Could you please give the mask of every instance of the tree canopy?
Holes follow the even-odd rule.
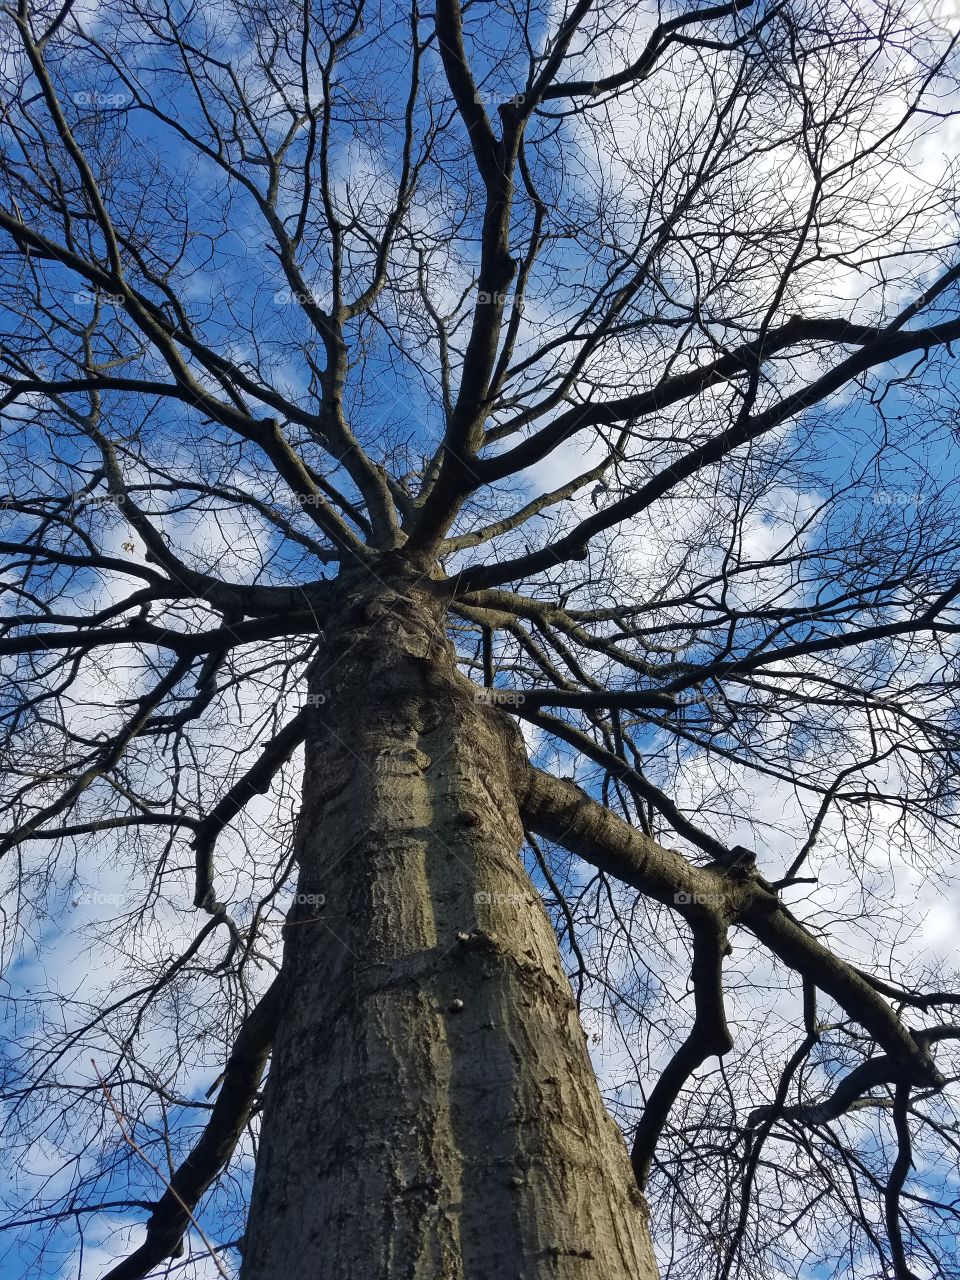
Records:
[[[526,865],[553,918],[608,1105],[629,1139],[665,1277],[958,1276],[956,885],[960,516],[957,505],[957,35],[944,7],[866,0],[742,0],[711,5],[436,1],[433,7],[349,0],[19,2],[1,17],[0,283],[3,833],[8,1048],[3,1063],[6,1236],[48,1275],[145,1275],[188,1235],[171,1275],[231,1274],[243,1225],[284,919],[294,894],[293,834],[310,697],[307,676],[347,583],[412,581],[435,592],[463,674],[522,727],[530,764],[522,799]]]

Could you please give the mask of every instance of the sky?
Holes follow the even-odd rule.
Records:
[[[276,385],[305,394],[308,376],[284,344],[302,336],[303,316],[287,296],[275,262],[262,251],[262,234],[247,200],[227,207],[210,168],[193,162],[184,143],[165,130],[166,164],[183,177],[180,194],[198,210],[198,234],[181,271],[192,303],[210,308],[206,331],[240,360],[255,350],[249,337],[238,343],[235,329],[248,327],[266,350]],[[4,976],[9,991],[28,1000],[16,1017],[31,1019],[30,1003],[40,986],[95,1001],[112,988],[124,965],[122,936],[113,950],[91,945],[76,923],[112,920],[145,876],[90,846],[81,855],[79,888],[67,874],[52,883],[42,910],[30,921],[33,940]],[[943,885],[899,855],[895,836],[880,833],[868,853],[878,898],[912,902],[913,936],[902,944],[903,958],[932,964],[953,959],[960,907],[956,884]],[[846,404],[834,404],[837,450],[806,488],[785,486],[771,509],[749,522],[743,554],[761,553],[816,504],[823,488],[856,469],[861,433],[875,427],[875,416],[861,402]],[[372,430],[395,431],[399,415],[414,454],[437,423],[435,392],[428,376],[418,388],[404,377],[411,365],[379,348],[370,357],[363,409]],[[210,512],[171,517],[167,525],[183,546],[217,564],[224,576],[240,575],[267,535],[253,523]],[[821,856],[818,888],[797,893],[805,911],[829,916],[844,954],[870,959],[869,940],[853,923],[860,907],[843,858]],[[334,158],[342,191],[365,192],[365,207],[384,205],[392,190],[386,137],[369,139],[359,133]],[[845,270],[810,274],[800,304],[832,314],[838,299],[858,317],[876,307],[878,293],[895,298],[902,282],[887,268],[882,285],[865,292],[864,274]],[[131,653],[128,664],[115,654],[107,667],[89,664],[75,693],[74,724],[101,725],[105,686],[118,699],[138,687],[143,669]],[[88,1231],[82,1254],[66,1230],[59,1266],[31,1272],[55,1280],[94,1280],[120,1244],[107,1217]],[[770,823],[765,854],[774,866],[796,843],[789,827],[791,797],[773,781],[737,779],[750,792],[753,820]],[[938,181],[944,158],[956,150],[957,124],[948,120],[937,134],[917,143],[908,167],[880,177],[900,195]],[[561,483],[595,461],[594,446],[579,439],[533,468],[523,477],[527,497]],[[160,407],[151,420],[152,445],[174,473],[189,475],[197,465],[173,407]],[[613,1093],[622,1087],[631,1065],[610,1017],[599,1017],[591,1046],[603,1081]],[[635,108],[626,107],[611,119],[618,150],[599,159],[608,177],[622,180],[624,201],[629,203],[631,178],[622,161],[644,144]],[[641,520],[624,531],[617,548],[637,576],[654,570],[662,553],[655,529]],[[140,943],[148,949],[189,939],[197,926],[191,912],[162,903]],[[276,582],[318,573],[294,545],[274,539],[267,577]],[[555,294],[535,297],[523,318],[531,339],[548,323],[561,323],[573,299]],[[200,1050],[182,1082],[182,1096],[200,1099],[217,1073],[216,1054]],[[771,983],[771,1017],[786,1019],[797,1002],[777,975],[757,970],[755,957],[744,957],[746,976]],[[598,161],[586,132],[572,125],[565,135],[572,172],[580,170],[585,187]],[[592,782],[583,765],[529,731],[526,740],[537,761]],[[449,302],[459,295],[472,265],[466,250],[437,271],[437,295]],[[89,96],[121,92],[105,78],[91,80],[75,70],[66,83],[78,113],[90,105]],[[223,459],[236,486],[266,497],[264,479],[250,455]],[[956,455],[935,437],[923,460],[943,487],[956,479]],[[111,511],[103,511],[103,537],[112,552],[142,558],[145,548],[124,549],[129,533]],[[785,188],[800,177],[777,167],[774,156],[759,161],[751,179],[761,188]],[[30,1173],[39,1178],[63,1179],[54,1145],[35,1144]],[[78,599],[109,600],[119,587],[117,580],[78,578],[72,583]],[[916,504],[914,490],[897,484],[877,489],[878,509]],[[78,317],[92,312],[93,299],[65,280],[62,305]],[[133,112],[124,122],[127,141],[156,141],[159,130]],[[242,894],[244,845],[239,839],[224,850],[236,893]],[[222,759],[237,721],[209,727],[210,759]],[[650,13],[639,7],[632,28],[625,17],[612,44],[641,40]],[[692,799],[704,783],[702,761],[692,757],[680,779]],[[246,819],[246,834],[271,825],[271,802],[265,797]],[[258,714],[256,686],[239,698],[235,716],[249,726]],[[81,14],[87,32],[95,34],[108,22],[105,11],[89,0]],[[56,472],[60,483],[90,461],[78,452],[64,455]],[[24,1259],[0,1252],[0,1280],[24,1275]],[[166,108],[173,119],[190,121],[186,99],[174,97]],[[403,88],[379,61],[375,68],[393,99]],[[228,51],[244,56],[224,18],[219,32]],[[28,849],[28,866],[40,867],[49,852],[39,843]],[[219,1206],[205,1207],[200,1220],[216,1236]],[[94,1067],[78,1057],[75,1078],[91,1083]],[[600,47],[596,71],[601,74],[615,52]],[[566,247],[569,265],[589,252],[576,244]],[[955,15],[939,4],[933,16],[950,27]],[[105,1111],[104,1142],[119,1142]],[[297,764],[287,774],[286,795],[296,790]],[[679,940],[666,938],[664,948],[680,958]],[[947,240],[955,229],[946,224],[933,230]],[[816,523],[806,536],[812,546],[820,535]],[[667,92],[662,118],[669,123],[671,103]],[[145,1040],[163,1035],[159,1026],[147,1029]],[[203,1269],[194,1269],[190,1280],[207,1280]],[[750,833],[735,826],[730,841]],[[25,1240],[27,1267],[34,1240]],[[430,209],[419,211],[429,229]],[[43,950],[42,972],[34,950]]]

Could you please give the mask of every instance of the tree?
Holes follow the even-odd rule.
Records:
[[[70,1224],[113,1223],[130,1247],[97,1255],[110,1279],[239,1269],[244,1279],[630,1277],[670,1276],[957,1276],[956,979],[908,935],[932,886],[948,894],[956,830],[958,605],[954,342],[960,338],[954,161],[937,155],[955,108],[955,36],[901,3],[742,0],[708,5],[370,5],[368,0],[30,5],[22,0],[3,17],[2,312],[5,824],[11,1046],[3,1074],[11,1226],[52,1276]]]

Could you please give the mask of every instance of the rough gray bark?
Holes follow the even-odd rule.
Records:
[[[523,832],[515,797],[526,766],[519,734],[502,713],[478,700],[475,687],[458,675],[434,602],[422,587],[349,597],[313,673],[316,717],[308,733],[298,895],[285,932],[285,967],[291,993],[277,1036],[244,1253],[243,1280],[374,1280],[524,1280],[543,1277],[649,1280],[656,1276],[643,1200],[636,1188],[622,1135],[603,1107],[550,923],[518,857]]]

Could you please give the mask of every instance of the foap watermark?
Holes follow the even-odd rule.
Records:
[[[120,893],[107,893],[99,891],[93,891],[87,893],[83,893],[72,899],[72,906],[93,905],[105,905],[115,907],[123,905],[127,900],[127,895]]]
[[[525,301],[523,297],[516,293],[510,292],[479,290],[477,294],[477,300],[479,304],[494,305],[505,307],[512,307],[518,311],[524,310]]]
[[[327,700],[327,695],[320,693],[307,693],[305,700],[307,706],[318,707],[324,705]]]
[[[476,689],[475,696],[475,701],[484,705],[499,706],[512,706],[517,707],[523,705],[526,700],[525,694],[517,690],[492,688]]]
[[[505,97],[495,94],[482,91],[478,91],[474,96],[474,101],[477,105],[492,106],[507,106],[518,107],[524,104],[526,100],[526,94],[518,93]]]
[[[293,496],[287,504],[290,509],[305,508],[314,507],[323,505],[325,500],[322,494],[298,494]]]
[[[129,93],[118,91],[107,92],[96,90],[83,90],[72,93],[71,98],[73,105],[81,107],[105,107],[116,108],[130,104],[133,100]]]
[[[294,902],[298,905],[305,906],[315,909],[323,908],[326,904],[326,895],[322,893],[311,893],[297,892],[294,898]]]
[[[673,896],[674,904],[679,905],[696,905],[710,907],[715,907],[722,904],[722,899],[720,895],[704,893],[681,891],[676,891]]]
[[[76,305],[97,305],[111,307],[122,307],[125,300],[123,294],[113,294],[97,290],[79,289],[73,296],[73,300]]]
[[[274,292],[273,299],[275,305],[282,306],[297,305],[302,306],[307,305],[319,307],[323,305],[321,297],[309,290],[296,290],[288,288],[283,288]]]
[[[917,491],[910,491],[886,489],[881,489],[873,492],[871,499],[872,503],[877,506],[894,506],[907,507],[920,505],[923,496]]]
[[[500,906],[509,905],[518,907],[526,905],[527,899],[522,893],[505,893],[493,891],[479,891],[474,893],[474,901],[476,905],[496,905]]]
[[[73,499],[72,505],[77,508],[84,507],[120,507],[124,500],[122,495],[109,493],[105,494],[84,494],[76,495]]]
[[[321,493],[304,493],[276,499],[263,500],[257,495],[249,495],[262,503],[270,509],[274,515],[296,513],[310,508],[323,506],[326,500]]]

